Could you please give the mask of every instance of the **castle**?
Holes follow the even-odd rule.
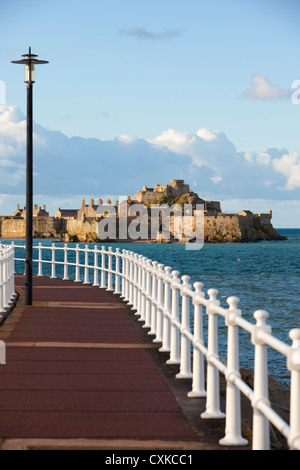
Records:
[[[184,180],[180,179],[181,180],[171,180],[169,185],[156,185],[152,188],[148,188],[147,186],[143,186],[143,189],[136,193],[133,198],[133,202],[141,203],[145,205],[166,203],[170,205],[173,203],[185,204],[191,204],[194,206],[197,204],[203,204],[205,215],[216,215],[221,212],[221,206],[219,201],[209,201],[201,199],[196,193],[192,192],[188,184],[184,184]]]
[[[170,185],[156,185],[152,188],[148,188],[147,186],[143,186],[143,189],[135,194],[133,198],[136,202],[145,204],[152,203],[156,200],[163,198],[174,198],[179,196],[183,194],[190,193],[190,189],[189,185],[184,183],[184,180],[171,180]]]
[[[271,223],[272,213],[271,209],[267,214],[254,214],[248,210],[243,210],[236,214],[222,213],[220,201],[206,201],[190,190],[189,184],[185,184],[184,180],[171,180],[169,185],[154,185],[153,189],[145,186],[132,197],[128,196],[126,200],[120,202],[116,200],[113,204],[110,198],[104,204],[102,199],[98,199],[97,204],[92,197],[87,205],[84,198],[80,209],[64,209],[58,208],[54,217],[50,217],[45,205],[41,208],[34,204],[33,211],[33,235],[38,238],[59,238],[69,241],[97,242],[97,226],[100,220],[106,217],[127,218],[130,213],[130,208],[137,204],[142,204],[147,210],[150,216],[150,206],[166,204],[171,207],[175,204],[182,207],[186,204],[192,205],[193,211],[200,203],[204,208],[204,242],[237,242],[285,239],[276,232]],[[18,204],[13,216],[0,217],[0,238],[25,238],[25,230],[26,206],[21,210]]]

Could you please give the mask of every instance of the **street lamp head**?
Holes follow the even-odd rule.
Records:
[[[27,83],[34,83],[35,81],[35,65],[38,64],[46,64],[50,62],[46,61],[40,60],[37,59],[37,55],[31,53],[31,47],[29,47],[29,52],[21,56],[25,58],[24,59],[17,61],[12,61],[12,63],[25,65],[25,77],[24,82]]]

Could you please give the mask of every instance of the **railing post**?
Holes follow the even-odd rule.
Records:
[[[163,331],[163,319],[162,315],[163,305],[163,275],[164,277],[163,271],[164,265],[162,264],[158,264],[158,269],[157,280],[158,278],[157,287],[157,312],[156,319],[157,317],[156,328],[156,336],[154,340],[152,341],[155,343],[162,343],[163,339],[163,335],[162,337]]]
[[[112,255],[113,257],[112,247],[109,247],[108,254],[108,283],[107,290],[109,291],[113,291],[112,276]]]
[[[259,335],[261,331],[271,333],[271,327],[266,324],[269,314],[263,310],[259,310],[254,313],[254,317],[256,320],[256,326],[255,326],[251,336],[251,340],[255,347],[254,372],[254,396],[252,401],[253,413],[253,433],[252,446],[253,450],[270,450],[270,430],[269,421],[258,408],[257,405],[261,402],[268,404],[270,404],[268,397],[268,375],[267,352],[267,345],[260,339]]]
[[[131,257],[131,253],[128,249],[127,254],[127,293],[126,297],[127,303],[129,306],[132,305],[131,301],[131,297],[132,293],[131,291],[132,283],[131,285],[132,268]]]
[[[15,290],[14,279],[14,244],[13,241],[10,249],[9,262],[9,277],[10,275],[9,282],[10,298],[12,299],[16,294]]]
[[[96,245],[94,245],[94,279],[93,286],[98,287],[99,287],[99,277],[98,254],[99,253],[98,246]]]
[[[171,326],[170,349],[170,358],[167,362],[167,364],[173,364],[175,365],[180,364],[180,339],[178,327],[175,323],[179,321],[179,290],[176,284],[180,283],[179,276],[179,271],[172,271],[171,292],[172,290],[171,311]]]
[[[10,251],[8,248],[7,255],[7,291],[8,303],[10,303],[12,299],[11,280],[11,262],[10,264],[11,255]]]
[[[171,290],[170,285],[172,277],[170,276],[171,271],[171,267],[167,266],[163,269],[165,270],[164,279],[164,287],[165,285],[164,294],[164,299],[163,322],[163,338],[162,347],[158,350],[161,352],[170,352],[170,320],[167,314],[171,314]]]
[[[138,307],[138,300],[137,302],[138,296],[138,254],[134,254],[134,263],[133,282],[133,306],[132,310],[136,310],[137,313]]]
[[[125,302],[129,302],[129,277],[130,271],[129,256],[129,252],[127,249],[125,252],[125,289],[124,300]]]
[[[129,306],[133,307],[133,284],[134,268],[133,259],[134,255],[133,251],[130,251],[129,254],[129,276],[128,295],[128,300],[129,298],[128,304]],[[135,310],[132,308],[131,308],[131,310]]]
[[[68,274],[68,246],[66,243],[64,246],[64,275],[63,280],[67,280],[69,279]]]
[[[38,277],[39,277],[43,276],[42,269],[42,243],[40,242],[38,246]]]
[[[156,325],[157,307],[156,302],[157,304],[157,275],[158,269],[157,271],[158,262],[153,260],[152,265],[152,296],[151,317],[151,328],[149,332],[148,331],[148,335],[155,335],[156,333]]]
[[[136,310],[135,305],[135,285],[136,265],[136,256],[134,252],[130,252],[130,264],[131,262],[130,271],[130,300],[131,310]]]
[[[4,263],[4,259],[3,254],[0,258],[0,313],[1,313],[5,312],[4,303]]]
[[[291,372],[290,402],[290,434],[288,442],[289,446],[291,450],[300,450],[300,329],[292,329],[289,334],[290,339],[293,341],[288,358],[287,364],[288,368]]]
[[[9,307],[8,296],[8,290],[7,281],[8,277],[7,260],[7,251],[6,247],[5,247],[3,255],[3,296],[4,308],[5,308]]]
[[[136,316],[140,316],[141,315],[142,299],[142,284],[143,276],[142,269],[143,257],[142,255],[138,255],[138,259],[137,266],[138,267],[137,274],[137,311],[135,314]]]
[[[186,337],[185,332],[190,332],[190,307],[189,309],[190,297],[186,291],[192,286],[189,283],[190,277],[185,275],[181,277],[183,282],[181,290],[182,300],[182,318],[181,341],[181,351],[180,372],[176,376],[176,378],[181,379],[185,379],[192,378],[191,365],[191,355],[190,340]]]
[[[129,251],[129,255],[128,259],[129,263],[129,273],[128,283],[129,281],[128,288],[128,299],[129,297],[128,305],[132,307],[133,305],[133,276],[134,272],[133,257],[133,252],[131,251]]]
[[[209,300],[207,308],[208,320],[208,342],[207,365],[207,390],[206,411],[200,415],[202,419],[221,419],[225,417],[225,414],[220,411],[220,397],[219,376],[219,372],[211,362],[211,359],[218,358],[218,318],[213,309],[213,305],[219,305],[220,303],[217,299],[218,291],[215,289],[208,290]]]
[[[138,321],[144,322],[146,317],[146,266],[147,258],[143,256],[142,260],[141,269],[142,270],[141,275],[142,276],[141,281],[141,290],[140,309],[140,317]]]
[[[105,252],[106,254],[105,248],[106,247],[102,246],[101,251],[101,288],[106,288],[106,283],[105,262]]]
[[[241,404],[240,391],[231,381],[231,379],[240,378],[239,365],[239,359],[238,328],[235,322],[236,317],[240,317],[243,313],[237,307],[240,299],[236,297],[229,297],[227,300],[229,307],[226,314],[226,324],[228,328],[227,354],[226,395],[226,418],[225,437],[219,441],[219,445],[230,446],[243,446],[248,444],[247,440],[242,438],[241,431]]]
[[[121,258],[122,256],[122,275],[121,294],[120,298],[125,300],[125,296],[126,278],[126,250],[124,249],[123,248]]]
[[[52,256],[51,269],[51,277],[52,279],[56,278],[55,269],[55,245],[56,244],[52,243],[52,249],[51,247],[52,252]]]
[[[14,277],[15,271],[14,261],[15,247],[14,242],[12,242],[11,245],[11,272],[12,280],[11,278],[12,285],[11,290],[12,288],[12,295],[14,298],[17,294],[15,290],[15,275]]]
[[[89,250],[88,245],[85,245],[84,254],[85,252],[85,257],[84,274],[84,280],[83,284],[85,285],[89,284],[89,259],[88,261]]]
[[[205,382],[205,369],[204,356],[202,352],[197,348],[197,344],[204,346],[203,333],[203,309],[202,304],[198,301],[203,298],[204,298],[205,294],[202,290],[204,284],[200,282],[196,282],[194,285],[195,290],[195,294],[193,302],[194,306],[194,337],[193,360],[193,374],[192,391],[188,393],[188,397],[206,397]]]
[[[145,312],[145,322],[143,326],[143,328],[151,328],[151,299],[150,301],[151,293],[151,287],[152,289],[151,280],[152,260],[147,259],[146,266],[146,291]]]
[[[76,256],[75,265],[75,282],[81,282],[80,278],[80,274],[79,257],[79,246],[80,245],[76,244],[75,252]]]
[[[0,341],[0,364],[2,365],[6,365],[6,345],[4,341]]]
[[[131,259],[132,255],[132,251],[131,253],[128,249],[127,254],[127,302],[129,306],[132,305],[132,263]]]
[[[5,310],[10,304],[15,294],[14,287],[14,246],[5,246],[1,245],[0,248],[0,312],[5,312]],[[0,318],[2,318],[1,314]]]
[[[130,289],[131,309],[132,310],[136,311],[135,301],[136,295],[136,254],[133,252],[131,252],[131,266]]]
[[[121,294],[120,287],[120,249],[118,248],[116,248],[115,261],[115,289],[114,294],[118,295]]]

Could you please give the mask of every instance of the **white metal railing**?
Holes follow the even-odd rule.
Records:
[[[15,294],[14,287],[14,247],[10,245],[4,245],[0,244],[0,318],[2,318],[2,313],[5,313],[7,308],[9,308]]]
[[[278,429],[287,440],[290,449],[300,450],[300,329],[294,329],[290,331],[291,346],[275,338],[267,324],[268,312],[260,309],[254,313],[255,323],[251,323],[242,318],[242,311],[238,308],[239,300],[236,296],[227,298],[228,308],[221,308],[217,289],[209,289],[206,296],[201,281],[191,285],[189,276],[179,277],[179,272],[131,251],[101,247],[100,251],[96,245],[92,249],[86,244],[84,248],[55,245],[44,247],[41,243],[34,248],[39,251],[36,261],[38,265],[38,276],[43,276],[43,265],[50,267],[51,278],[56,278],[58,265],[64,280],[70,279],[69,272],[72,268],[74,282],[82,282],[82,269],[84,285],[90,283],[120,295],[144,324],[143,326],[150,329],[149,334],[155,336],[153,341],[161,344],[160,351],[169,353],[168,364],[178,364],[180,368],[177,378],[191,378],[192,386],[188,397],[206,397],[206,411],[200,415],[202,419],[226,418],[226,428],[225,437],[218,443],[228,446],[242,446],[248,444],[241,434],[241,392],[250,400],[253,410],[253,425],[252,448],[256,450],[270,450],[270,422]],[[271,407],[268,395],[268,367],[267,350],[268,346],[285,356],[291,377],[290,398],[290,424],[286,423]],[[239,328],[247,332],[254,347],[254,388],[250,388],[241,378],[239,367]],[[227,328],[227,364],[218,355],[218,316],[224,317]],[[226,377],[226,414],[220,410],[220,394],[219,375],[220,371]],[[203,326],[204,313],[208,316],[207,327],[207,340],[205,345]],[[43,258],[44,249],[52,254],[47,259]],[[84,256],[84,261],[80,263],[80,255]],[[22,257],[14,261],[25,261]],[[69,260],[71,252],[74,261]]]

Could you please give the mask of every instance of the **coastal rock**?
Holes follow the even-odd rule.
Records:
[[[207,243],[231,243],[254,242],[266,240],[284,240],[287,238],[280,235],[274,228],[271,223],[271,213],[267,214],[256,214],[248,213],[244,215],[245,210],[238,214],[225,214],[221,213],[217,215],[204,217],[204,241]]]

